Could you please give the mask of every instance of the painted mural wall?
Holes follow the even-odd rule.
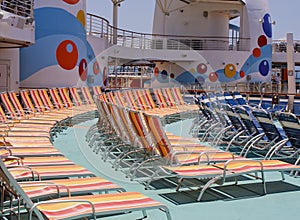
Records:
[[[35,35],[36,43],[32,46],[20,50],[20,79],[22,87],[50,87],[67,86],[100,85],[102,82],[102,77],[100,67],[92,47],[88,41],[85,29],[86,21],[86,0],[36,0],[34,13],[35,19]]]
[[[249,38],[249,50],[245,51],[238,51],[234,50],[230,51],[198,51],[200,59],[196,62],[174,62],[162,64],[158,64],[154,70],[152,81],[152,85],[163,86],[172,82],[175,84],[208,84],[213,86],[220,83],[225,84],[255,82],[268,82],[271,80],[272,56],[272,20],[268,5],[268,0],[244,0],[245,5],[243,9],[243,14],[241,23],[243,30],[240,37]],[[181,34],[185,33],[184,26],[181,33],[177,24],[177,34]],[[175,17],[173,17],[173,22],[180,24],[180,17],[177,22]],[[155,18],[153,22],[158,22]]]

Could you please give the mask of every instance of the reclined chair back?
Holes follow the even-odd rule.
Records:
[[[278,115],[278,119],[291,144],[294,148],[300,149],[300,124],[298,118],[293,114],[292,113],[280,112]]]
[[[151,132],[153,136],[158,149],[159,149],[161,156],[167,158],[169,157],[171,152],[172,152],[171,145],[168,139],[164,130],[159,116],[153,115],[144,114],[145,120],[150,132]]]
[[[7,93],[2,93],[0,94],[1,98],[1,99],[10,117],[15,118],[19,116],[14,107],[13,106],[12,102],[11,102]]]
[[[186,104],[183,98],[181,93],[180,88],[176,87],[175,87],[171,89],[171,92],[174,98],[175,102],[179,105],[184,105]]]
[[[157,104],[162,108],[164,108],[168,107],[168,105],[162,93],[161,89],[157,88],[155,89],[153,89],[153,93],[154,93]]]
[[[64,105],[65,106],[68,108],[72,108],[74,106],[71,99],[69,95],[69,91],[68,88],[58,88],[59,93],[61,98]]]
[[[90,92],[90,88],[88,87],[81,87],[81,91],[84,98],[86,104],[90,105],[94,104],[94,100]]]
[[[133,125],[135,132],[138,136],[142,143],[144,148],[149,152],[155,154],[158,152],[151,133],[147,130],[147,128],[144,123],[143,120],[141,113],[141,112],[131,109],[129,110],[128,111],[129,117]]]
[[[280,132],[272,119],[270,115],[266,110],[262,109],[256,109],[252,111],[253,116],[255,117],[258,122],[260,126],[263,130],[269,140],[273,140],[277,142],[283,140],[282,134]]]
[[[21,89],[20,94],[22,101],[24,104],[26,108],[27,109],[32,112],[35,113],[37,112],[37,110],[34,105],[29,95],[29,94],[28,90],[22,90]]]

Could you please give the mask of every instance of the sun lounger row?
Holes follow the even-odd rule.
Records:
[[[276,114],[268,112],[264,109],[258,108],[247,105],[231,105],[218,102],[213,99],[203,98],[205,101],[200,105],[209,116],[209,118],[205,117],[199,118],[194,124],[192,130],[194,136],[198,136],[202,141],[210,141],[215,146],[225,141],[223,149],[234,151],[241,156],[248,157],[252,157],[277,158],[281,159],[288,158],[295,160],[299,157],[299,144],[291,144],[291,139],[299,139],[295,136],[287,137],[286,133],[290,133],[289,129],[282,125],[282,118],[276,117],[276,115],[288,115],[292,118],[296,118],[293,114],[280,111],[276,112]],[[296,124],[294,124],[294,131],[298,131],[295,128]]]
[[[74,122],[79,116],[86,120],[91,118],[90,112],[94,112],[96,108],[89,88],[85,87],[80,89],[74,88],[31,89],[14,92],[1,93],[1,102],[4,108],[0,107],[3,132],[0,149],[1,157],[0,165],[1,167],[0,180],[2,188],[1,205],[1,217],[11,216],[14,212],[19,220],[22,215],[27,213],[28,219],[65,219],[90,218],[94,219],[113,214],[122,214],[134,211],[141,211],[144,219],[146,215],[146,210],[155,209],[163,210],[166,214],[167,219],[172,219],[166,206],[138,192],[127,192],[121,187],[105,179],[98,177],[85,168],[69,160],[53,147],[51,136],[78,121]],[[101,91],[99,87],[93,87],[94,94],[100,95]],[[94,194],[103,192],[107,194]],[[85,101],[81,101],[83,96]]]
[[[214,146],[208,145],[208,142],[203,143],[196,138],[184,138],[164,131],[162,116],[166,115],[148,113],[142,109],[121,105],[102,95],[96,99],[96,105],[103,120],[101,125],[106,125],[110,131],[108,137],[104,132],[103,137],[100,132],[96,139],[90,146],[93,151],[102,155],[104,159],[111,162],[115,168],[123,170],[127,176],[134,180],[140,181],[148,187],[152,181],[160,178],[177,177],[179,181],[177,189],[179,189],[183,180],[187,178],[206,179],[210,179],[203,187],[198,198],[200,201],[206,189],[217,183],[221,180],[222,184],[226,182],[229,177],[233,177],[245,175],[254,176],[255,180],[260,179],[263,184],[263,192],[266,193],[265,176],[265,172],[278,172],[282,173],[286,171],[298,171],[300,166],[292,164],[276,159],[271,159],[275,154],[278,155],[276,150],[283,149],[283,146],[277,146],[269,152],[267,158],[259,158],[250,159],[245,157],[249,150],[257,147],[264,142],[262,135],[243,135],[250,131],[242,130],[231,123],[227,126],[219,122],[220,128],[214,127],[211,131],[211,137],[215,142],[219,143],[225,139],[225,130],[228,140],[226,146],[230,148],[234,142],[240,144],[242,154],[240,155],[228,152]],[[217,114],[209,109],[212,118],[206,119],[208,124],[218,119]],[[238,113],[244,120],[244,124],[248,119],[244,114],[244,110]],[[230,119],[226,110],[226,115],[225,120]],[[224,112],[224,108],[219,110]],[[171,110],[168,114],[172,114]],[[243,140],[245,137],[247,141]],[[261,174],[259,177],[257,173]]]
[[[198,106],[193,104],[189,104],[185,102],[183,98],[179,88],[157,88],[155,89],[137,89],[131,90],[115,91],[103,94],[102,99],[116,105],[119,105],[128,108],[145,112],[149,114],[153,114],[166,115],[176,114],[189,111],[198,111]]]

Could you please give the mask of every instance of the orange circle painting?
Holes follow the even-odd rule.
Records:
[[[70,40],[66,40],[62,42],[61,42],[57,48],[56,52],[56,56],[58,64],[64,69],[66,70],[70,70],[74,68],[76,66],[78,59],[78,50],[74,42]]]
[[[215,72],[211,72],[209,75],[209,80],[212,82],[216,82],[218,79],[218,74]]]
[[[261,56],[261,52],[260,48],[257,48],[253,49],[253,53],[252,51],[253,56],[257,58]]]
[[[100,67],[98,62],[96,62],[98,61],[94,62],[93,67],[93,71],[96,76],[100,71]]]
[[[62,0],[65,2],[69,4],[76,4],[81,0]]]

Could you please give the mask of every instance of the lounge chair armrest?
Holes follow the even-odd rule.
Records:
[[[54,186],[56,187],[58,196],[60,196],[60,190],[61,192],[60,188],[65,188],[69,198],[70,196],[71,198],[71,193],[69,187],[65,185],[61,184],[57,184],[52,182],[36,181],[31,181],[29,182],[20,182],[20,184],[22,188],[38,186]]]
[[[5,156],[0,158],[4,161],[4,163],[7,161],[17,161],[18,165],[24,165],[23,160],[22,158],[16,156],[8,155],[10,156]]]
[[[1,151],[2,150],[6,150],[8,152],[9,156],[12,156],[12,152],[10,148],[11,147],[4,146],[0,146]],[[3,157],[2,155],[1,157]]]
[[[8,167],[9,172],[10,171],[15,170],[21,170],[28,171],[32,174],[32,178],[34,181],[35,177],[35,173],[37,176],[39,181],[40,180],[40,176],[39,173],[30,167],[25,165],[20,165],[18,166],[14,166]]]
[[[214,163],[213,158],[214,155],[222,155],[222,154],[226,155],[230,154],[232,158],[230,159],[234,160],[236,156],[236,155],[233,154],[233,153],[225,151],[205,151],[207,152],[202,152],[199,157],[198,159],[198,163],[200,164],[204,163],[203,162],[202,158],[205,157],[206,159],[205,163],[210,164],[211,162]],[[226,161],[229,159],[225,159]]]
[[[68,203],[78,203],[87,204],[91,206],[91,214],[94,219],[96,219],[95,207],[93,203],[87,200],[83,200],[73,199],[71,198],[67,200],[65,199],[61,199],[63,200],[58,199],[50,201],[44,201],[36,203],[30,208],[29,213],[29,218],[30,220],[32,219],[32,215],[35,209],[39,209],[38,208],[39,205],[48,204]]]
[[[183,155],[195,153],[201,154],[199,152],[187,151],[177,151],[175,152],[170,155],[169,156],[169,160],[171,163],[171,165],[175,165],[173,163],[174,160],[175,162],[175,157],[179,155]]]

